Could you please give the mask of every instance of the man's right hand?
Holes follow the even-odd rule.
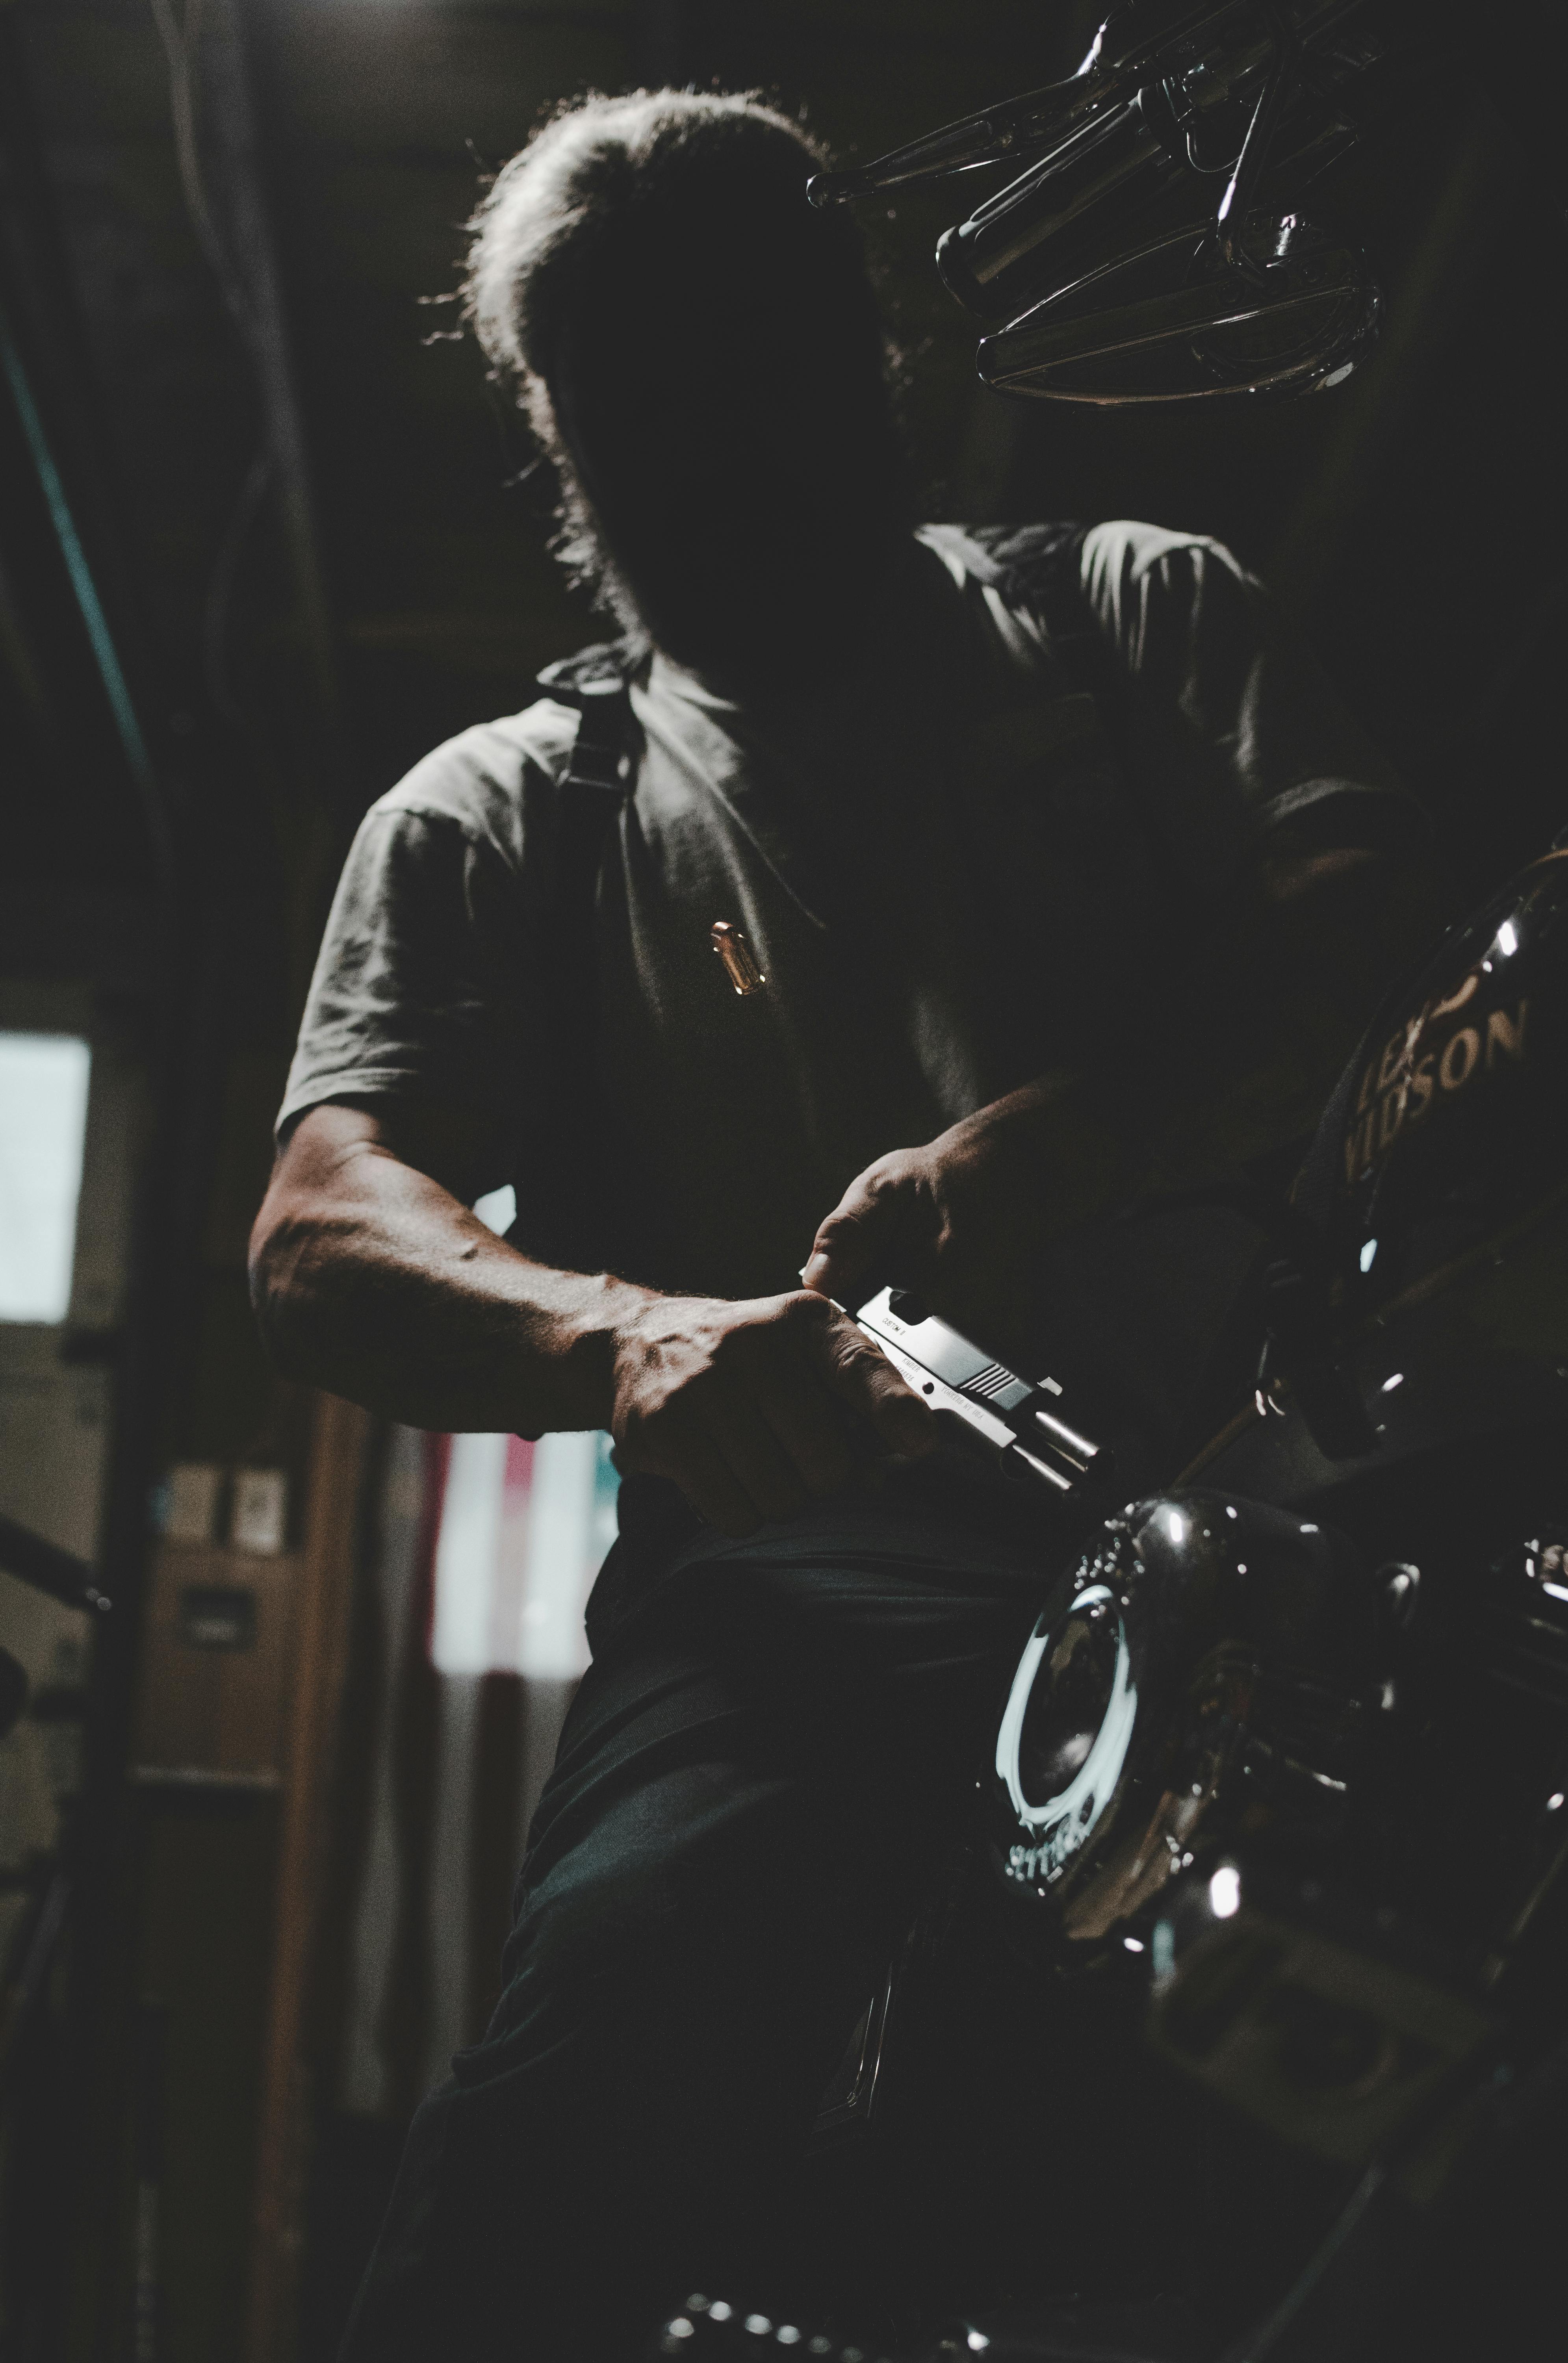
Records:
[[[324,1104],[303,1115],[285,1145],[254,1233],[252,1282],[274,1356],[286,1371],[410,1425],[450,1431],[613,1429],[621,1469],[669,1477],[710,1523],[737,1536],[848,1485],[879,1449],[918,1454],[935,1440],[933,1414],[875,1348],[824,1295],[803,1291],[745,1302],[662,1295],[610,1275],[554,1270],[532,1262],[490,1232],[460,1200],[474,1187],[473,1148],[442,1112]]]
[[[808,1499],[845,1490],[877,1448],[906,1455],[923,1454],[937,1439],[933,1413],[848,1317],[820,1294],[804,1291],[747,1301],[650,1296],[616,1326],[612,1346],[612,1430],[622,1471],[655,1473],[673,1481],[707,1522],[733,1537],[803,1509]]]

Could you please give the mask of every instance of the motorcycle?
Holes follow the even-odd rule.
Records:
[[[1118,1452],[1076,1426],[1064,1381],[1029,1384],[903,1296],[881,1290],[855,1316],[970,1446],[1093,1528],[1045,1602],[1017,1667],[977,1797],[970,1844],[1006,1919],[970,1887],[956,1901],[983,1947],[1011,1948],[1030,2014],[1051,2023],[1041,2089],[1062,2095],[1063,2029],[1108,2062],[1140,2044],[1165,2084],[1192,2093],[1245,2166],[1260,2220],[1244,2228],[1233,2192],[1224,2239],[1270,2250],[1195,2310],[1160,2290],[1136,2306],[1029,2305],[962,2318],[921,2356],[988,2352],[1052,2363],[1096,2354],[1139,2363],[1263,2363],[1492,2349],[1549,2303],[1548,2199],[1562,2192],[1568,2068],[1568,844],[1560,844],[1450,933],[1378,1013],[1329,1103],[1257,1273],[1252,1313],[1260,1355],[1251,1394],[1185,1467],[1140,1499],[1121,1501]],[[875,2126],[898,2051],[888,2036],[951,1939],[951,1895],[870,2002],[817,2122],[823,2142]],[[770,2341],[849,2360],[866,2347],[702,2296],[663,2328],[660,2353],[753,2354]],[[1112,2281],[1138,2240],[1135,2209],[1118,2202]]]
[[[940,2053],[1004,2092],[973,2215],[989,2230],[974,2307],[863,2336],[749,2311],[727,2293],[695,2293],[653,2351],[711,2359],[786,2346],[842,2363],[984,2355],[1031,2363],[1304,2363],[1535,2350],[1549,2305],[1568,2098],[1568,834],[1445,937],[1373,1015],[1284,1201],[1256,1192],[1244,1204],[1266,1240],[1242,1314],[1251,1364],[1211,1436],[1178,1467],[1156,1467],[1067,1374],[1026,1381],[896,1291],[847,1307],[971,1451],[1051,1502],[1055,1579],[1016,1668],[961,1850],[858,2025],[817,2118],[819,2149],[916,2124]],[[1023,171],[939,244],[946,285],[982,322],[980,375],[1005,395],[1109,405],[1315,392],[1357,368],[1377,336],[1383,298],[1363,255],[1299,208],[1443,48],[1441,15],[1373,0],[1129,0],[1106,20],[1078,73],[811,186],[820,205],[1005,161]]]

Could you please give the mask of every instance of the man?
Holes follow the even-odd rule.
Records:
[[[1020,1354],[1073,1283],[1052,1243],[1145,1187],[1263,1156],[1310,1124],[1390,948],[1386,847],[1407,818],[1400,795],[1251,581],[1214,544],[1133,526],[1003,537],[910,531],[874,310],[850,225],[803,202],[812,156],[796,128],[748,100],[667,93],[586,104],[560,116],[502,173],[478,217],[469,295],[477,329],[561,476],[564,554],[623,625],[625,793],[582,889],[582,823],[563,778],[608,660],[580,666],[560,694],[440,748],[369,815],[348,862],[313,987],[253,1253],[258,1307],[281,1365],[398,1419],[445,1429],[609,1428],[626,1480],[620,1542],[590,1612],[595,1655],[530,1838],[496,2019],[421,2113],[347,2346],[353,2358],[623,2356],[692,2274],[780,2269],[768,2253],[826,2076],[922,1888],[935,1836],[960,1801],[1040,1579],[1039,1546],[948,1481],[929,1411],[831,1302],[873,1271],[922,1291],[995,1350]],[[519,1196],[514,1244],[495,1239],[468,1208],[508,1179]],[[734,982],[709,939],[718,921],[742,937]]]

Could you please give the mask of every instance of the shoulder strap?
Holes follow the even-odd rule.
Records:
[[[547,696],[578,709],[579,725],[567,769],[557,783],[554,901],[548,923],[547,989],[550,1033],[549,1058],[552,1106],[536,1147],[528,1244],[532,1251],[568,1265],[602,1262],[606,1246],[601,1219],[606,1193],[598,1092],[597,906],[606,854],[632,787],[630,682],[637,654],[624,642],[592,647],[541,671],[538,682]]]
[[[632,784],[628,773],[631,721],[629,690],[637,656],[626,642],[596,644],[548,667],[539,675],[539,686],[551,700],[576,707],[580,719],[568,766],[557,785],[557,906],[572,933],[593,915],[605,849]]]

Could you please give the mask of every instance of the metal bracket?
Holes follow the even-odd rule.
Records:
[[[1271,0],[1264,0],[1264,11],[1274,40],[1274,60],[1261,93],[1216,216],[1223,261],[1250,279],[1262,279],[1261,268],[1250,259],[1241,239],[1241,229],[1253,203],[1261,176],[1284,107],[1293,88],[1301,55],[1301,43],[1294,27],[1285,23]]]

